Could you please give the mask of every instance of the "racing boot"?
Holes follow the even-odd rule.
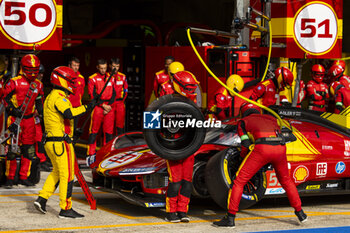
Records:
[[[81,214],[80,214],[74,210],[73,209],[65,210],[61,209],[60,213],[59,214],[59,218],[72,219],[81,219],[85,216]]]
[[[13,187],[13,180],[9,179],[8,178],[4,186],[6,189],[12,189]]]
[[[213,222],[213,226],[220,227],[226,227],[235,228],[235,215],[228,213],[219,221],[217,221]]]
[[[169,222],[176,223],[180,222],[181,221],[180,219],[175,212],[170,212],[172,213],[166,213],[166,215],[165,220]]]
[[[177,215],[179,219],[180,217],[180,221],[183,222],[189,222],[190,220],[190,219],[185,212],[177,212]]]
[[[47,212],[46,209],[46,205],[47,199],[43,198],[39,196],[34,203],[35,208],[40,212],[44,214],[48,213]]]
[[[28,187],[33,186],[35,185],[27,179],[23,179],[25,180],[19,180],[19,184],[21,184]]]
[[[301,210],[299,211],[295,211],[295,215],[297,216],[299,221],[301,222],[299,223],[302,223],[307,221],[307,215],[303,212],[305,211]]]

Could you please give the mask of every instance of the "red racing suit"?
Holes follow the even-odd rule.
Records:
[[[261,82],[253,89],[253,92],[251,96],[250,95],[250,99],[258,102],[259,103],[263,104],[264,106],[268,106],[275,105],[276,103],[277,97],[276,99],[277,93],[277,85],[275,84],[273,79],[268,79],[268,80]]]
[[[183,212],[188,213],[188,206],[190,201],[190,197],[192,192],[192,178],[194,162],[194,154],[184,159],[175,161],[173,160],[167,160],[167,168],[169,176],[169,182],[166,197],[166,212],[170,213],[179,212]],[[196,103],[196,98],[192,100]]]
[[[125,74],[119,72],[115,75],[114,76],[115,82],[116,100],[114,104],[113,109],[115,112],[115,123],[117,130],[117,135],[124,133],[125,119],[125,100],[127,96],[128,92],[128,85],[127,80]]]
[[[173,85],[172,87],[171,81],[169,75],[166,71],[167,70],[161,70],[155,74],[154,84],[153,91],[154,89],[154,93],[157,98],[161,96],[169,94],[173,94],[174,92]]]
[[[297,103],[296,107],[301,108],[301,104],[303,100],[304,100],[306,95],[305,84],[303,80],[300,80],[299,87],[300,88],[299,91]],[[287,103],[289,102],[287,97],[283,95],[280,95],[280,100],[281,104],[288,102]]]
[[[334,112],[338,114],[350,105],[350,89],[346,89],[345,87],[340,87],[335,93],[335,110]]]
[[[322,111],[326,111],[326,100],[329,99],[329,96],[327,84],[323,83],[324,82],[318,83],[313,80],[310,80],[307,84],[307,95],[309,98],[309,109],[311,110]]]
[[[233,99],[225,87],[220,87],[218,91],[215,94],[213,99],[209,102],[208,107],[209,113],[208,115],[210,119],[214,118],[214,116],[219,120],[223,120],[232,117],[232,101]]]
[[[81,72],[78,72],[76,73],[77,77],[75,81],[75,84],[76,88],[74,89],[74,93],[68,96],[68,98],[70,101],[72,105],[73,108],[78,107],[82,105],[82,99],[84,92],[85,85],[85,81],[84,77],[79,73]]]
[[[233,187],[230,189],[228,197],[228,212],[235,215],[239,208],[239,204],[242,197],[243,189],[244,185],[259,171],[259,169],[268,163],[271,163],[275,169],[278,180],[287,194],[287,196],[292,207],[297,211],[301,211],[301,203],[299,195],[295,185],[290,177],[288,167],[286,155],[286,146],[282,145],[278,142],[265,141],[266,138],[277,137],[276,132],[280,131],[280,128],[275,117],[268,115],[252,114],[241,119],[238,123],[238,133],[241,138],[241,144],[242,146],[241,155],[244,159],[237,172],[235,180],[233,182]],[[251,144],[252,141],[255,144]]]
[[[104,114],[104,110],[102,106],[104,103],[111,106],[114,102],[115,98],[115,85],[114,76],[110,81],[102,94],[100,99],[104,102],[95,107],[91,114],[91,121],[89,131],[88,147],[87,151],[87,155],[92,155],[96,153],[96,141],[98,133],[102,123],[103,131],[103,145],[104,145],[113,138],[114,124],[114,113],[113,109],[106,114]],[[91,99],[100,94],[104,86],[107,81],[109,74],[103,75],[97,72],[89,77],[88,88],[88,92]]]
[[[35,128],[34,111],[37,109],[40,115],[42,115],[43,107],[43,102],[42,98],[44,94],[43,91],[43,84],[39,80],[35,80],[36,89],[33,93],[32,99],[29,103],[23,118],[20,124],[21,130],[18,143],[20,145],[21,153],[21,162],[19,174],[19,178],[22,180],[26,180],[30,173],[31,160],[34,156],[35,151],[34,145],[36,141],[35,138]],[[4,90],[5,102],[5,106],[9,109],[16,108],[20,108],[28,92],[30,85],[30,81],[22,75],[12,78],[6,85]],[[16,172],[17,166],[16,158],[12,160],[6,160],[6,175],[8,180],[13,180]],[[7,126],[9,126],[15,121],[16,117],[12,115],[12,111],[10,111],[9,116],[7,120]]]

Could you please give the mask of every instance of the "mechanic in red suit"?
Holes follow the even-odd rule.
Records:
[[[115,117],[116,133],[118,135],[124,133],[125,121],[125,101],[127,97],[128,91],[128,86],[127,79],[124,73],[118,72],[120,68],[120,59],[118,58],[112,58],[110,62],[110,68],[112,71],[115,67],[116,71],[116,72],[114,76],[115,84],[116,99],[114,104],[113,105],[113,109]]]
[[[224,87],[223,86],[219,88],[219,89],[215,94],[213,99],[209,102],[208,107],[208,113],[209,111],[208,118],[210,119],[214,119],[223,120],[234,116],[234,109],[232,108],[233,104],[232,103],[234,94],[230,92]],[[233,90],[238,93],[242,90],[244,86],[244,82],[243,80],[239,75],[233,74],[226,81],[226,85]]]
[[[290,177],[288,167],[286,153],[286,147],[284,143],[284,139],[280,136],[280,127],[276,118],[270,115],[260,113],[260,109],[254,105],[249,103],[245,103],[241,106],[240,113],[242,118],[238,123],[237,130],[238,134],[241,138],[241,151],[240,156],[244,159],[236,173],[236,177],[233,182],[233,187],[230,189],[228,197],[228,213],[222,220],[214,222],[214,226],[225,227],[235,227],[235,216],[239,209],[239,204],[242,197],[243,188],[250,179],[266,164],[271,163],[275,169],[277,177],[283,188],[286,192],[288,198],[291,205],[295,210],[295,212],[300,222],[305,222],[307,219],[307,215],[303,212],[299,195],[295,185]]]
[[[345,70],[345,68],[341,65],[334,64],[336,65],[332,65],[328,72],[330,76],[331,83],[333,83],[335,81],[339,81],[346,89],[350,89],[350,77],[346,75],[343,74]]]
[[[28,104],[26,111],[20,125],[21,129],[19,136],[19,142],[21,153],[21,162],[19,174],[19,183],[28,186],[32,186],[34,184],[27,180],[30,172],[31,162],[35,157],[35,128],[34,113],[36,109],[41,116],[43,112],[43,85],[37,78],[39,71],[40,61],[36,55],[25,55],[21,60],[21,68],[20,75],[11,79],[6,85],[4,92],[6,109],[9,115],[7,122],[9,126],[15,121],[16,117],[21,117],[22,113],[20,108],[28,92],[31,82],[35,83],[36,87],[31,100]],[[12,188],[14,177],[16,172],[17,164],[15,157],[11,152],[8,153],[6,164],[6,171],[7,181],[5,187],[8,188]]]
[[[341,112],[350,105],[350,89],[346,89],[339,81],[334,81],[336,82],[333,82],[330,88],[331,95],[335,97],[335,108],[334,113],[340,114],[339,113]]]
[[[276,104],[277,96],[278,92],[283,90],[285,88],[290,88],[292,85],[294,78],[293,74],[292,73],[288,68],[284,67],[281,67],[275,70],[275,76],[272,78],[259,83],[253,90],[253,92],[251,96],[250,95],[250,99],[262,104],[265,106],[269,106],[274,105]]]
[[[328,88],[327,84],[324,83],[323,80],[325,74],[325,70],[323,66],[319,64],[315,64],[312,68],[312,80],[310,80],[307,84],[307,95],[309,99],[309,108],[310,110],[321,111],[326,111],[326,102],[329,97]]]
[[[300,80],[299,85],[299,91],[297,103],[296,107],[300,108],[302,107],[301,104],[304,99],[305,99],[306,95],[306,88],[305,84],[303,80]],[[286,96],[282,95],[280,95],[280,99],[281,105],[288,104],[286,105],[291,104],[288,100],[288,98]]]
[[[169,183],[166,196],[166,212],[167,212],[165,220],[171,222],[189,222],[189,217],[187,216],[188,208],[189,203],[192,190],[192,177],[194,161],[194,154],[184,159],[175,161],[171,160],[167,160],[167,165],[169,177]],[[188,98],[196,103],[197,92],[196,94],[195,91],[199,84],[194,75],[187,71],[181,71],[173,74],[173,79],[174,91]]]
[[[115,85],[114,76],[110,81],[102,94],[101,99],[102,103],[96,106],[91,114],[91,121],[89,131],[88,145],[87,156],[94,156],[96,152],[96,139],[102,123],[103,133],[103,145],[113,139],[114,123],[114,111],[112,111],[112,106],[115,100]],[[107,73],[107,61],[104,59],[98,59],[97,66],[98,72],[97,72],[89,77],[88,86],[88,92],[91,99],[93,99],[100,94],[103,88],[109,77]]]
[[[153,89],[154,93],[157,98],[163,95],[168,94],[169,84],[171,81],[170,82],[169,71],[169,67],[171,63],[175,61],[174,57],[170,56],[166,56],[164,60],[165,64],[164,65],[164,69],[157,72],[155,74]],[[172,85],[170,85],[170,89],[172,89]]]

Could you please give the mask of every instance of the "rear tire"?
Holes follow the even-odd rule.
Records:
[[[196,152],[200,147],[205,139],[206,129],[203,127],[182,127],[184,128],[176,127],[162,127],[162,123],[160,129],[144,129],[143,131],[144,137],[150,149],[157,155],[168,160],[179,160],[184,159]],[[182,120],[186,122],[187,119],[194,119],[204,121],[204,117],[200,109],[196,106],[194,102],[180,95],[175,94],[173,95],[166,95],[159,98],[154,101],[147,107],[146,111],[154,112],[158,110],[162,114],[160,118],[160,124],[163,120],[168,121],[169,119],[174,120],[176,118],[167,117],[165,116],[176,116],[177,120]]]
[[[209,193],[213,200],[220,206],[225,209],[227,209],[227,205],[228,193],[232,183],[235,174],[239,167],[237,156],[240,156],[237,148],[233,148],[235,151],[233,155],[228,154],[226,153],[229,148],[214,155],[208,162],[206,168],[206,182]],[[244,187],[242,198],[240,202],[239,209],[245,209],[255,204],[262,199],[265,193],[266,189],[266,173],[260,170]]]

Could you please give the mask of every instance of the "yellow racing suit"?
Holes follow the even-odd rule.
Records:
[[[42,198],[48,199],[55,191],[59,184],[59,197],[60,201],[59,204],[62,210],[67,210],[72,208],[72,203],[71,201],[74,176],[75,154],[72,142],[74,122],[73,118],[80,116],[86,112],[86,104],[73,109],[72,105],[64,91],[56,89],[53,89],[44,102],[44,108],[43,112],[46,137],[45,150],[51,160],[53,167],[52,171],[47,178],[43,187],[39,194]]]

